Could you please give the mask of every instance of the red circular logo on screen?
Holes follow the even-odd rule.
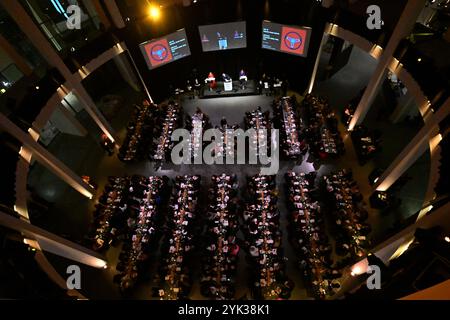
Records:
[[[284,38],[284,43],[288,48],[292,50],[296,50],[300,48],[303,42],[303,40],[302,36],[298,33],[294,31],[291,31],[287,33]]]
[[[167,58],[168,54],[168,49],[164,46],[161,44],[157,44],[150,48],[151,57],[155,60],[158,61],[163,61]]]

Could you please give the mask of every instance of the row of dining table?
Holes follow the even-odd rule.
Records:
[[[205,258],[202,264],[203,268],[201,281],[202,289],[202,294],[212,299],[221,300],[226,300],[233,299],[235,292],[234,283],[234,279],[237,269],[237,260],[239,248],[236,242],[236,236],[239,226],[235,203],[237,184],[236,176],[222,174],[211,176],[212,184],[210,191],[207,228],[205,240]]]
[[[132,119],[128,125],[126,138],[119,151],[119,159],[126,162],[136,160],[140,160],[141,156],[145,154],[146,147],[150,148],[151,146],[152,129],[154,125],[154,122],[157,117],[157,110],[158,106],[145,101],[140,105],[135,105]],[[148,141],[148,146],[143,145]],[[150,138],[146,139],[148,135]]]
[[[277,193],[275,180],[276,176],[271,176],[257,175],[248,179],[248,192],[249,196],[244,213],[245,228],[244,229],[246,238],[249,248],[250,257],[253,262],[252,267],[254,273],[253,278],[254,299],[287,299],[290,295],[292,286],[286,276],[285,269],[284,257],[281,246],[281,241],[282,235],[280,229],[280,219],[277,207]]]
[[[340,286],[339,281],[334,276],[338,274],[332,267],[332,261],[330,257],[332,248],[328,241],[321,209],[319,204],[310,193],[315,187],[314,182],[315,178],[315,174],[298,173],[291,171],[286,173],[286,178],[289,197],[288,206],[291,212],[290,219],[290,230],[293,244],[299,259],[299,267],[308,283],[313,295],[319,299],[324,299],[334,293]]]
[[[209,129],[210,125],[209,121],[209,117],[205,114],[198,108],[197,108],[196,112],[190,117],[187,129],[190,129],[190,135],[189,148],[192,160],[198,159],[198,158],[202,159],[203,153],[203,134],[205,130]]]
[[[305,123],[304,132],[309,144],[310,150],[314,155],[323,159],[330,157],[336,157],[344,152],[344,145],[338,129],[337,127],[338,123],[337,119],[328,102],[326,99],[311,94],[307,94],[302,102],[301,107],[302,112]]]
[[[261,106],[258,108],[252,111],[246,113],[244,121],[246,130],[253,129],[254,133],[250,138],[250,151],[251,155],[258,156],[267,156],[269,152],[268,147],[270,144],[272,124],[270,118],[270,112],[262,112]]]
[[[120,216],[123,212],[122,208],[126,205],[128,189],[130,183],[130,179],[126,177],[111,177],[108,184],[105,188],[104,193],[100,197],[96,206],[96,209],[94,213],[94,236],[93,249],[99,251],[108,248],[116,234],[119,227],[118,219],[120,221]]]
[[[342,251],[344,255],[349,254],[350,256],[363,257],[369,244],[367,236],[371,230],[369,225],[365,221],[368,217],[368,212],[364,207],[362,202],[363,198],[357,184],[352,178],[352,173],[348,170],[344,169],[322,177],[325,184],[325,190],[329,196],[333,207],[333,212],[335,224],[338,231],[336,234],[336,243],[339,251]]]
[[[307,148],[305,141],[301,138],[300,133],[299,118],[296,112],[295,103],[292,97],[283,97],[277,101],[274,101],[273,105],[274,115],[278,121],[282,130],[280,135],[282,139],[283,149],[285,156],[291,159],[298,159]]]
[[[142,198],[138,208],[133,208],[136,212],[130,213],[128,220],[128,231],[131,236],[127,238],[122,248],[122,252],[119,259],[121,259],[121,265],[119,285],[122,291],[126,291],[135,285],[142,273],[145,273],[145,262],[148,261],[151,248],[156,246],[157,232],[160,227],[159,223],[161,215],[161,198],[165,185],[164,178],[156,176],[140,177],[139,185],[135,185],[134,189],[139,189]]]
[[[169,237],[166,241],[166,245],[163,251],[163,261],[162,272],[163,276],[161,289],[159,293],[161,300],[177,300],[185,297],[189,294],[190,288],[190,273],[186,262],[193,248],[193,234],[192,229],[195,228],[195,218],[201,177],[197,175],[190,176],[177,176],[175,182],[174,191],[170,200],[168,228],[169,228]]]
[[[171,141],[173,131],[178,128],[179,128],[182,115],[182,110],[181,106],[177,103],[171,103],[165,108],[165,114],[161,131],[157,139],[156,144],[155,152],[153,158],[156,161],[161,162],[165,161],[172,148],[174,144],[172,140]]]

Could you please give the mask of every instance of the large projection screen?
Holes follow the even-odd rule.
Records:
[[[219,24],[199,26],[199,32],[202,45],[203,52],[213,51],[233,49],[244,48],[247,46],[246,23],[245,21],[241,22],[236,22]]]
[[[312,29],[308,27],[288,26],[275,23],[268,21],[263,21],[262,28],[262,48],[265,49],[306,57],[308,52],[310,38]]]
[[[186,34],[185,29],[181,29],[164,37],[148,41],[140,44],[140,49],[143,54],[148,67],[151,70],[177,60],[188,56],[191,54]]]

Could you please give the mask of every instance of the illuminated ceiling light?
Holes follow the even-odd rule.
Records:
[[[159,8],[156,6],[151,6],[149,10],[149,14],[152,19],[154,20],[158,20],[161,14],[160,8]]]
[[[41,88],[38,86],[35,87],[37,91],[38,90]]]
[[[358,266],[354,267],[351,271],[351,275],[354,276],[359,275],[363,273],[362,270],[362,268]]]
[[[422,61],[422,58],[418,58],[417,61],[420,62]]]
[[[443,239],[447,242],[450,243],[450,237],[448,236],[447,236]]]

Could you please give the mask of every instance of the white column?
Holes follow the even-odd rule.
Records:
[[[393,58],[393,55],[399,44],[402,39],[409,35],[414,25],[417,18],[421,12],[425,4],[426,0],[409,0],[405,7],[388,43],[379,60],[375,71],[370,80],[358,106],[357,107],[349,126],[349,130],[353,130],[355,126],[361,124],[370,108],[387,73],[387,69]]]
[[[321,55],[323,50],[323,46],[324,46],[328,38],[329,34],[331,30],[331,24],[327,23],[325,27],[325,28],[319,48],[316,58],[315,64],[312,73],[310,81],[308,86],[307,93],[311,93],[313,90],[319,65],[320,63]]]
[[[407,170],[417,161],[430,146],[430,140],[434,138],[432,135],[436,133],[439,124],[450,112],[450,97],[439,109],[436,113],[429,115],[429,121],[426,121],[424,126],[396,158],[388,168],[376,182],[373,188],[377,191],[387,191],[403,174]]]
[[[51,45],[46,37],[42,34],[40,29],[36,26],[34,22],[22,6],[19,1],[3,1],[2,4],[5,9],[17,23],[24,33],[30,36],[30,40],[37,49],[49,64],[57,68],[67,81],[68,85],[70,86],[69,90],[74,89],[76,90],[78,96],[83,103],[86,110],[104,133],[108,136],[111,141],[115,142],[115,132],[98,109],[83,86],[70,71],[58,54]]]
[[[24,147],[28,149],[39,162],[70,185],[76,190],[88,198],[92,199],[94,193],[94,189],[83,181],[83,180],[64,164],[42,146],[34,140],[30,134],[25,133],[22,129],[18,127],[4,115],[0,112],[0,128],[2,128],[22,143]]]
[[[131,61],[136,73],[138,76],[143,86],[148,98],[151,103],[154,103],[149,91],[143,78],[139,71],[139,70],[132,56],[130,50],[129,52],[128,48],[124,48],[130,58]]]
[[[25,236],[34,240],[38,241],[39,247],[37,248],[66,258],[95,268],[103,268],[107,265],[107,261],[102,256],[95,252],[47,231],[20,219],[7,214],[0,211],[0,224],[6,227],[17,231],[21,233]],[[34,248],[35,244],[30,241],[30,243]]]

